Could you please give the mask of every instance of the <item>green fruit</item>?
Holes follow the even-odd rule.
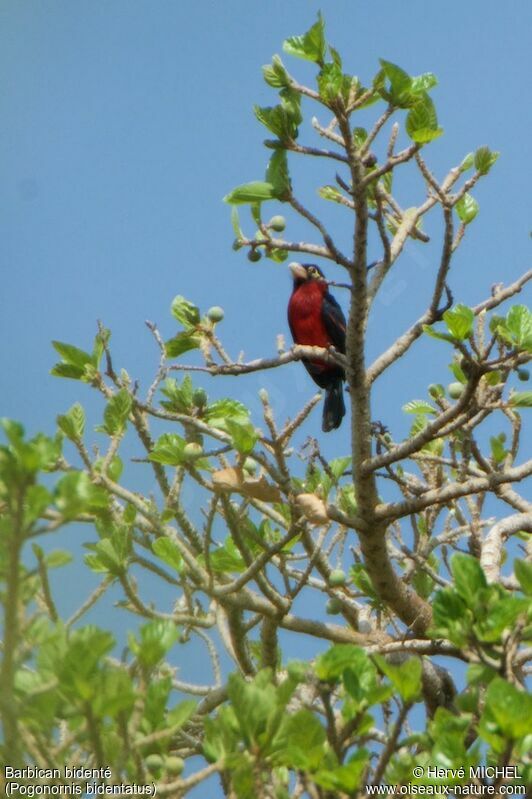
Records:
[[[218,306],[212,306],[207,312],[207,316],[210,321],[214,323],[221,322],[224,317],[224,311],[222,307]]]
[[[269,227],[273,230],[277,232],[281,232],[285,230],[286,225],[286,221],[284,217],[280,215],[276,215],[270,220]]]
[[[207,404],[208,400],[208,396],[206,391],[202,388],[198,388],[193,392],[192,401],[195,406],[199,408],[203,407]]]
[[[342,602],[337,597],[332,597],[327,601],[326,606],[326,613],[330,615],[336,615],[340,613],[342,609]]]
[[[428,388],[428,392],[431,397],[436,398],[441,397],[444,393],[444,389],[442,385],[438,384],[431,384]]]
[[[243,464],[243,468],[245,472],[251,475],[255,474],[257,470],[257,462],[250,458],[246,458]]]
[[[530,374],[529,370],[525,369],[518,369],[517,372],[517,376],[520,381],[525,382],[529,380],[530,378]]]
[[[242,243],[239,239],[235,239],[232,245],[232,249],[235,251],[238,251],[243,246]]]
[[[253,262],[257,262],[262,258],[261,254],[258,250],[254,249],[253,249],[249,251],[247,256],[249,261]]]
[[[186,444],[183,450],[184,457],[188,460],[192,460],[197,458],[204,454],[203,447],[197,443],[191,442]]]
[[[462,383],[458,382],[454,382],[449,384],[447,389],[449,396],[453,399],[459,399],[462,395],[464,391],[464,387]]]
[[[161,768],[163,764],[163,758],[158,754],[154,753],[146,756],[145,764],[149,771],[153,772]]]
[[[328,579],[329,585],[334,586],[343,586],[346,582],[346,575],[344,571],[340,569],[334,569],[330,574]]]
[[[185,764],[183,759],[179,757],[175,756],[168,756],[164,762],[165,770],[170,774],[178,776],[183,772]]]

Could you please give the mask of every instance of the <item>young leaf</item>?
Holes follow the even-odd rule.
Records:
[[[185,457],[183,452],[187,442],[179,435],[166,433],[161,436],[156,443],[152,451],[149,455],[149,460],[167,465],[177,466],[184,462]]]
[[[274,186],[270,183],[261,181],[254,181],[237,187],[223,198],[225,202],[233,205],[260,202],[275,199],[276,195]]]
[[[434,104],[430,97],[426,94],[415,95],[415,102],[408,113],[405,125],[406,131],[410,138],[414,141],[421,144],[430,142],[437,138],[443,133],[443,129],[438,127],[437,116]]]
[[[200,322],[200,313],[198,307],[189,301],[181,295],[177,295],[172,302],[171,309],[172,316],[187,329],[193,328]]]
[[[446,311],[443,316],[445,322],[450,335],[455,339],[462,340],[466,339],[471,334],[475,317],[471,309],[464,305],[458,305],[451,310]]]
[[[475,198],[472,197],[469,193],[465,193],[457,203],[455,207],[460,220],[466,225],[470,223],[477,215],[479,211],[479,205]]]
[[[526,306],[522,305],[512,306],[506,317],[506,328],[510,335],[513,343],[520,349],[532,351],[532,314]]]
[[[474,600],[478,595],[479,591],[487,587],[487,582],[484,572],[477,559],[469,555],[461,553],[455,553],[451,560],[451,569],[455,582],[455,588],[459,595],[468,603]]]
[[[97,429],[111,436],[122,432],[127,422],[128,417],[132,407],[132,397],[126,389],[120,389],[109,401],[104,412],[104,424]]]
[[[266,181],[272,185],[274,189],[276,197],[282,201],[287,199],[291,190],[291,183],[288,168],[286,151],[282,150],[276,150],[271,157],[266,172]]]
[[[274,88],[280,88],[290,86],[290,78],[279,56],[275,54],[272,59],[272,64],[263,66],[263,76],[266,83]]]
[[[92,363],[92,356],[86,352],[72,345],[57,341],[52,341],[52,345],[62,358],[65,363],[79,368],[83,370],[86,365]]]
[[[152,549],[155,554],[172,568],[179,573],[183,572],[184,562],[178,547],[170,537],[161,537],[152,542]]]
[[[509,404],[513,407],[532,407],[532,391],[526,391],[522,392],[517,392],[511,395],[509,399]]]
[[[85,425],[85,416],[83,408],[78,402],[69,409],[65,415],[59,415],[57,418],[57,422],[59,427],[69,439],[75,441],[80,440],[83,436]]]
[[[386,100],[399,107],[405,108],[410,106],[416,101],[416,97],[412,90],[412,78],[401,67],[383,59],[379,59],[385,76],[389,80],[390,84],[389,90],[382,88],[381,92]]]
[[[488,174],[492,166],[497,160],[499,156],[499,152],[491,151],[488,147],[484,146],[477,149],[474,158],[475,169],[482,175]]]
[[[514,563],[514,571],[524,593],[532,597],[532,563],[522,560],[516,560]]]
[[[226,428],[231,436],[234,447],[242,454],[247,455],[252,452],[258,437],[252,424],[248,420],[243,424],[240,420],[232,419],[227,419],[226,424]]]
[[[285,52],[291,55],[320,64],[324,62],[326,54],[326,43],[324,29],[324,22],[320,13],[317,21],[304,35],[289,37],[283,44],[283,48]]]
[[[403,412],[411,414],[420,414],[424,415],[429,414],[436,414],[436,409],[429,403],[423,400],[412,400],[405,404],[402,408]]]
[[[188,351],[199,348],[201,341],[200,336],[194,332],[184,331],[179,333],[171,339],[165,342],[165,353],[168,358],[176,358]]]

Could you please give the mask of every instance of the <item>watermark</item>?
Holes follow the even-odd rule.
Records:
[[[66,797],[71,796],[88,797],[111,796],[155,796],[157,792],[155,783],[142,784],[117,782],[109,782],[112,778],[111,768],[107,767],[93,769],[81,767],[45,768],[34,766],[30,766],[23,768],[16,768],[5,765],[3,772],[6,795],[10,797],[42,797],[51,796]]]
[[[398,785],[366,785],[366,792],[368,796],[489,796],[501,795],[516,796],[525,796],[527,791],[526,787],[521,781],[521,777],[517,766],[496,767],[488,766],[471,766],[467,768],[460,767],[455,769],[426,766],[416,766],[411,773],[416,780],[427,780],[427,783],[409,783]],[[429,780],[436,780],[447,781],[453,784],[430,783]],[[497,784],[485,782],[487,780],[496,780]]]

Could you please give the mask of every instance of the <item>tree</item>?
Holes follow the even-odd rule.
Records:
[[[27,439],[21,424],[4,420],[5,443],[0,450],[1,554],[4,635],[0,676],[6,781],[37,786],[101,784],[139,786],[137,792],[181,797],[214,778],[229,797],[363,797],[382,784],[420,787],[493,785],[496,796],[518,771],[514,789],[530,780],[530,698],[524,687],[529,668],[532,506],[514,486],[532,474],[532,461],[518,460],[522,434],[521,409],[532,406],[532,392],[516,390],[532,351],[532,314],[521,304],[497,313],[532,277],[531,271],[472,307],[454,303],[448,284],[452,258],[479,210],[471,191],[490,170],[498,155],[482,146],[438,181],[425,160],[427,147],[442,133],[430,93],[437,79],[430,73],[414,77],[384,59],[369,87],[345,72],[340,54],[327,44],[321,16],[306,34],[286,39],[284,51],[316,65],[316,89],[298,83],[277,55],[264,70],[265,81],[279,93],[279,104],[254,111],[273,138],[264,142],[271,152],[265,180],[243,184],[229,193],[237,249],[247,248],[250,260],[284,261],[291,251],[334,263],[351,291],[346,354],[280,343],[277,356],[246,362],[229,356],[217,331],[224,312],[216,306],[205,312],[180,295],[171,306],[180,331],[166,342],[153,324],[149,327],[160,349],[160,363],[145,396],[125,370],[114,370],[109,332],[100,324],[92,351],[54,341],[60,360],[52,373],[91,385],[106,401],[99,432],[108,441],[101,452],[90,449],[80,403],[57,417],[57,434]],[[315,395],[293,420],[278,420],[266,392],[261,392],[263,421],[253,420],[244,404],[232,398],[213,400],[193,380],[197,373],[230,376],[277,367],[307,357],[320,357],[345,367],[351,403],[350,451],[327,463],[316,441],[307,442],[304,474],[292,448],[321,397]],[[430,244],[421,223],[430,211],[441,214],[443,235],[426,312],[371,364],[367,362],[366,325],[374,300],[410,237],[420,247]],[[424,336],[447,351],[455,383],[429,386],[426,398],[412,400],[403,409],[414,417],[410,436],[401,441],[371,416],[371,397],[379,378]],[[86,563],[101,582],[68,620],[59,618],[48,570],[68,565],[70,553],[49,549],[55,530],[79,521],[90,531]],[[323,223],[299,198],[290,179],[288,156],[323,160],[331,170],[331,182],[317,193],[350,212],[353,247],[344,253]],[[121,611],[139,616],[122,657],[116,658],[114,635],[83,618],[111,588],[119,586]],[[141,460],[156,479],[156,495],[142,495],[127,486],[119,450],[132,435],[146,451]],[[182,682],[176,668],[197,639],[204,644],[212,665],[212,685]],[[278,214],[265,222],[264,205],[279,201],[307,223],[318,241],[293,242],[283,236],[286,220]],[[425,189],[415,205],[403,210],[393,193],[392,178],[403,169],[418,171]],[[321,653],[310,662],[290,660],[282,652],[288,637],[313,636]],[[299,143],[303,98],[328,117],[311,123],[326,147]],[[141,579],[148,573],[173,600],[146,600]],[[242,231],[237,206],[248,206],[257,232],[250,236]],[[381,249],[379,261],[368,270],[368,236],[376,232]],[[376,106],[372,128],[353,127],[361,111]],[[186,505],[186,486],[194,485],[201,508]],[[197,349],[202,363],[185,364],[183,355]],[[513,563],[511,574],[501,573],[505,557]],[[65,767],[95,770],[68,776]],[[306,612],[303,597],[320,613]]]

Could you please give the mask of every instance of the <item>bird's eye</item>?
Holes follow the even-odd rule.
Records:
[[[318,276],[318,272],[316,268],[315,267],[311,267],[309,270],[309,275],[314,278]]]

